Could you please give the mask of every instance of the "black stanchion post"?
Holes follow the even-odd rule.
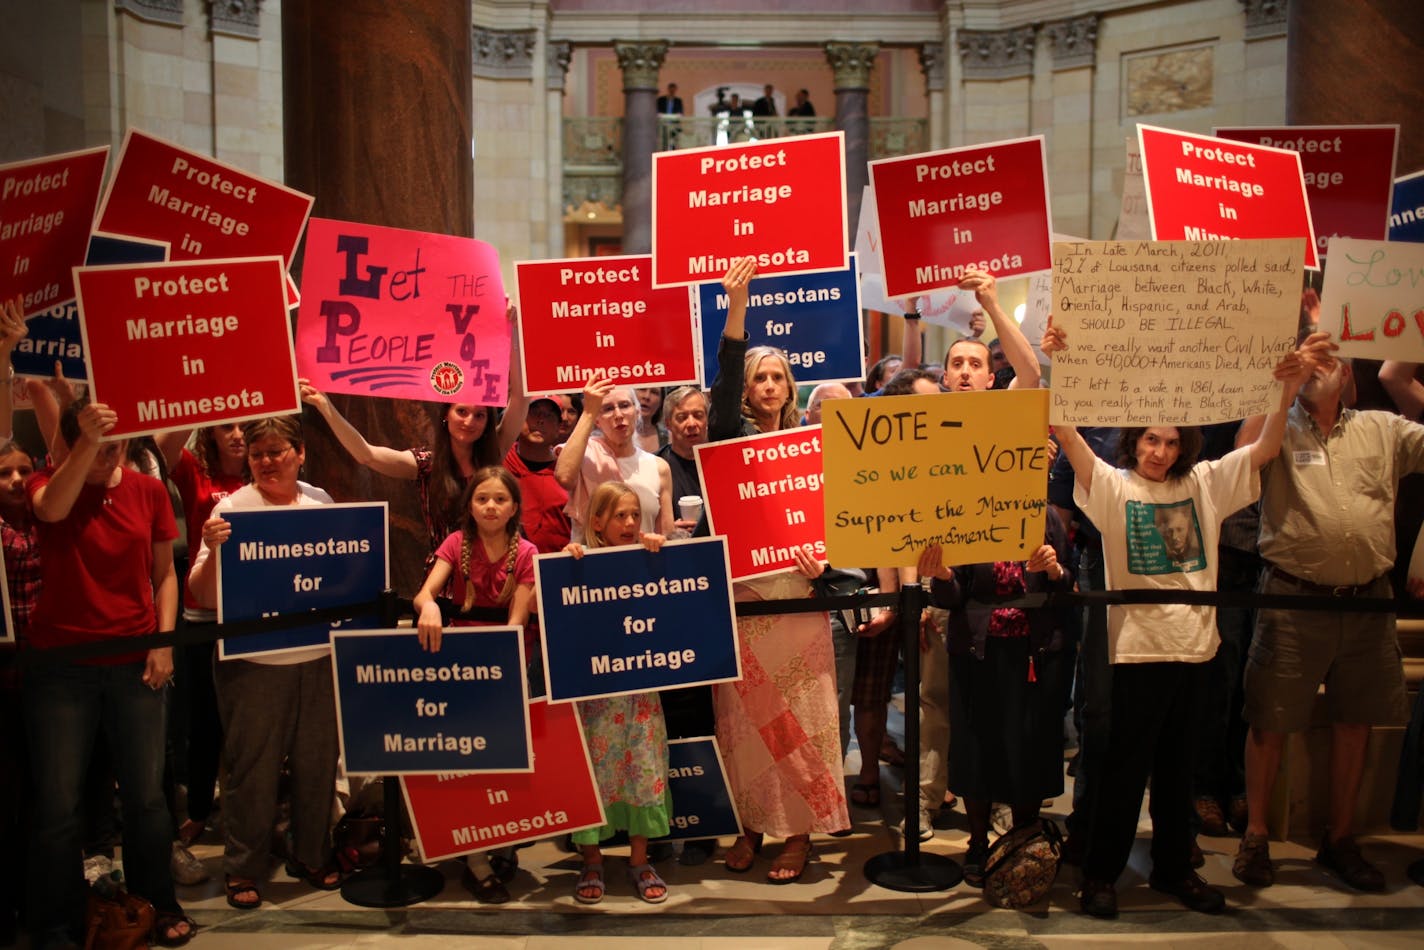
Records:
[[[408,906],[425,901],[439,894],[444,886],[444,877],[436,868],[403,864],[402,832],[403,824],[403,802],[398,778],[392,775],[383,777],[383,801],[384,833],[381,862],[375,866],[356,872],[343,883],[341,890],[343,899],[358,906],[381,908]],[[383,625],[393,628],[397,625],[399,614],[399,600],[393,590],[385,590],[382,596]]]
[[[905,821],[904,850],[883,853],[870,859],[864,866],[865,876],[875,884],[897,891],[922,892],[950,889],[964,878],[959,863],[941,855],[921,852],[919,836],[919,786],[920,782],[919,687],[920,679],[919,622],[926,600],[923,588],[917,584],[901,588],[898,607],[899,633],[902,638],[906,685],[905,698],[905,751],[904,790]],[[862,755],[875,755],[877,750],[861,750]]]

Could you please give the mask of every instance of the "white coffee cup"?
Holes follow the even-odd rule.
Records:
[[[702,496],[692,495],[679,497],[678,503],[682,521],[698,522],[702,516],[704,503]]]

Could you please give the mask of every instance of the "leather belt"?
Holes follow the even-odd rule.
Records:
[[[1353,597],[1364,596],[1374,585],[1378,578],[1359,585],[1325,585],[1304,579],[1290,573],[1271,563],[1268,571],[1274,576],[1291,583],[1308,592],[1333,597]]]

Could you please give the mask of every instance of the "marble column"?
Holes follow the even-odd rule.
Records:
[[[864,186],[868,186],[869,135],[868,92],[870,75],[879,51],[879,44],[826,43],[824,51],[833,71],[835,102],[835,128],[845,133],[847,222],[848,239],[853,244],[858,221]]]
[[[286,183],[316,197],[312,215],[462,236],[473,235],[472,96],[472,26],[469,0],[311,0],[284,5],[282,12]],[[304,417],[307,448],[305,479],[330,491],[338,500],[389,500],[390,506],[391,575],[394,586],[408,597],[420,586],[428,544],[413,482],[389,480],[353,463],[318,416],[309,410]],[[333,395],[332,402],[371,443],[401,448],[430,444],[431,418],[424,403]]]
[[[648,253],[651,249],[651,179],[652,157],[658,143],[656,101],[659,85],[659,72],[669,45],[663,41],[646,42],[615,42],[615,50],[624,79],[624,91],[622,208],[624,253]]]
[[[563,183],[563,98],[573,45],[566,41],[550,41],[546,47],[546,79],[545,108],[548,121],[546,137],[545,166],[547,173],[547,197],[549,208],[547,243],[551,260],[567,256],[565,249]]]
[[[1417,121],[1424,98],[1424,85],[1420,78],[1420,54],[1424,47],[1424,20],[1417,0],[1356,0],[1345,5],[1333,0],[1243,0],[1248,18],[1265,16],[1280,6],[1287,6],[1286,121],[1291,125],[1400,124],[1397,170],[1400,175],[1424,168],[1424,125]]]
[[[946,61],[944,43],[924,43],[919,50],[919,62],[925,79],[929,119],[929,147],[932,151],[947,148],[947,130],[945,118]]]

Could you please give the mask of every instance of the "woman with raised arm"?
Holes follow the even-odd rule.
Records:
[[[737,626],[745,678],[713,687],[717,736],[745,832],[725,855],[725,867],[737,873],[751,869],[765,834],[786,838],[785,847],[772,864],[766,879],[777,885],[799,880],[811,855],[811,833],[834,833],[850,827],[843,782],[834,653],[828,616],[822,612],[739,618]],[[797,389],[786,354],[774,347],[748,347],[745,320],[755,259],[742,257],[733,262],[722,282],[730,301],[718,353],[718,372],[713,384],[708,428],[710,441],[797,427]],[[734,593],[738,601],[803,598],[812,595],[811,582],[825,570],[806,550],[795,550],[796,569],[735,584]]]
[[[1223,895],[1190,868],[1192,796],[1191,698],[1202,671],[1219,646],[1214,608],[1168,603],[1108,607],[1109,660],[1113,665],[1108,746],[1091,808],[1081,901],[1082,912],[1097,917],[1117,916],[1115,883],[1126,864],[1136,832],[1143,794],[1150,776],[1153,831],[1149,885],[1199,912],[1218,913],[1226,907]],[[1097,458],[1074,426],[1059,424],[1054,429],[1075,474],[1074,501],[1100,530],[1109,589],[1216,590],[1218,540],[1222,519],[1260,497],[1259,469],[1278,454],[1284,432],[1285,413],[1327,341],[1318,333],[1282,359],[1273,372],[1283,384],[1280,405],[1267,418],[1256,439],[1215,461],[1195,462],[1202,438],[1196,427],[1160,426],[1125,428],[1120,432],[1118,469]],[[1041,347],[1050,356],[1067,348],[1066,333],[1050,320]]]
[[[639,498],[643,531],[668,536],[674,529],[671,470],[667,462],[639,447],[634,436],[640,405],[634,390],[631,386],[617,386],[606,376],[594,374],[588,380],[584,390],[580,417],[558,457],[555,468],[555,479],[571,494],[566,508],[572,527],[572,542],[582,542],[585,537],[588,506],[595,488],[606,482],[620,481],[636,491]]]

